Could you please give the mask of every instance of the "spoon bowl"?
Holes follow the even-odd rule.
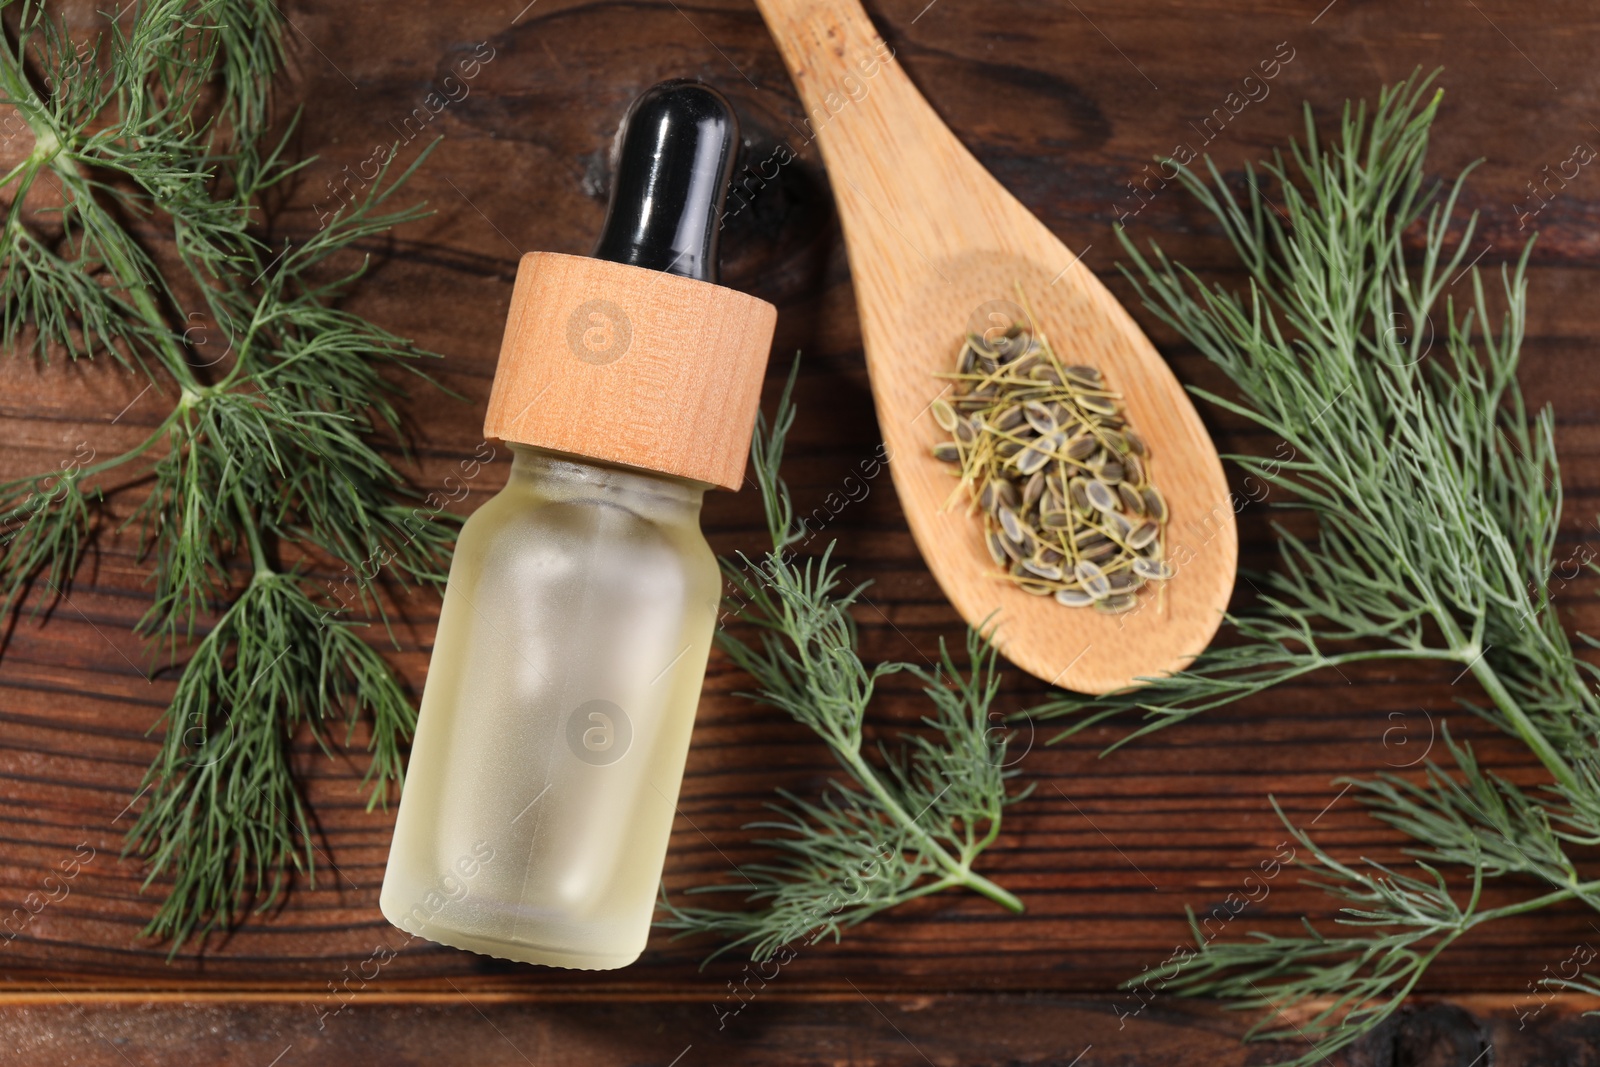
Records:
[[[821,147],[841,218],[858,303],[866,360],[894,483],[917,545],[941,587],[969,625],[986,627],[1003,656],[1040,679],[1088,694],[1115,691],[1185,667],[1209,642],[1221,621],[1235,581],[1237,546],[1234,506],[1215,447],[1182,386],[1131,317],[1087,267],[973,158],[921,97],[855,0],[756,0],[800,93]],[[1149,444],[1151,481],[1164,493],[1169,509],[1166,558],[1176,574],[1141,593],[1138,606],[1120,615],[1068,607],[1021,590],[999,572],[983,544],[979,521],[957,497],[951,465],[933,458],[932,445],[949,438],[931,414],[931,403],[950,389],[949,373],[965,336],[997,324],[1019,303],[1064,363],[1094,365],[1119,394],[1128,423]]]

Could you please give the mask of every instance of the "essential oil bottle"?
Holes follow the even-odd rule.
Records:
[[[653,87],[636,100],[619,130],[611,204],[593,257],[531,252],[521,260],[485,424],[485,437],[506,442],[513,456],[507,486],[464,523],[449,577],[379,906],[390,922],[417,936],[495,957],[570,968],[615,969],[636,960],[647,940],[720,600],[719,567],[698,526],[704,491],[740,487],[775,318],[771,304],[715,284],[719,221],[737,142],[737,123],[728,102],[704,84],[678,80]]]

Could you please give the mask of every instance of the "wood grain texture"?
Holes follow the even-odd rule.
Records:
[[[719,285],[623,264],[557,253],[530,252],[521,259],[484,424],[484,436],[657,471],[731,490],[741,487],[777,312],[770,303]]]
[[[312,235],[330,182],[373,153],[481,40],[496,50],[464,98],[429,118],[423,133],[446,137],[410,188],[437,213],[372,246],[372,273],[349,306],[445,355],[437,372],[464,400],[415,391],[419,484],[468,512],[504,484],[505,449],[467,480],[522,251],[586,252],[606,210],[606,148],[627,103],[655,81],[691,73],[717,85],[740,110],[748,165],[722,241],[724,282],[779,307],[768,405],[796,348],[806,352],[787,472],[798,504],[856,579],[874,581],[858,614],[867,658],[921,661],[961,634],[961,620],[921,561],[880,456],[850,277],[825,171],[779,53],[748,1],[541,0],[537,3],[286,3],[296,64],[281,101],[306,108],[296,148],[318,158],[272,220],[275,240]],[[1226,242],[1177,188],[1138,185],[1151,158],[1190,141],[1241,184],[1243,167],[1300,128],[1303,99],[1324,115],[1419,66],[1446,65],[1429,171],[1444,177],[1482,156],[1463,203],[1482,212],[1479,267],[1512,261],[1536,225],[1523,382],[1532,404],[1554,404],[1566,495],[1555,604],[1572,626],[1600,633],[1600,600],[1581,559],[1600,548],[1600,378],[1594,368],[1600,233],[1600,175],[1588,168],[1527,221],[1528,183],[1598,137],[1600,29],[1588,4],[1361,2],[1318,3],[1194,0],[1172,5],[1009,0],[873,0],[868,9],[907,73],[959,139],[1127,305],[1185,383],[1225,390],[1216,372],[1141,307],[1118,275],[1110,224],[1119,218],[1212,281],[1239,283]],[[367,812],[357,787],[364,763],[297,748],[319,827],[320,877],[225,940],[179,953],[137,938],[162,888],[116,854],[173,683],[130,630],[149,603],[148,566],[120,526],[143,490],[113,497],[94,550],[66,599],[42,620],[23,615],[0,656],[0,921],[14,913],[82,842],[97,850],[69,887],[0,949],[7,1051],[39,1063],[123,1061],[84,1019],[139,1065],[223,1057],[211,1027],[258,1050],[289,1025],[306,1031],[279,1065],[372,1063],[448,1027],[466,1057],[523,1064],[472,1007],[475,1002],[537,1062],[595,1051],[595,1062],[669,1063],[693,1038],[666,1049],[678,1005],[710,1027],[746,973],[727,958],[697,969],[706,947],[656,937],[639,964],[606,979],[513,966],[403,940],[376,912],[393,811]],[[1247,1020],[1162,997],[1118,1028],[1135,1003],[1115,988],[1186,940],[1183,907],[1211,915],[1285,839],[1268,794],[1339,856],[1397,859],[1398,840],[1340,795],[1339,775],[1414,767],[1445,721],[1496,771],[1525,784],[1548,780],[1520,746],[1491,732],[1457,703],[1482,697],[1453,671],[1378,667],[1313,676],[1100,759],[1117,725],[1054,746],[1039,723],[1018,784],[1036,783],[980,866],[1028,904],[1016,917],[970,895],[942,894],[880,918],[795,960],[767,992],[792,997],[781,1028],[756,1000],[728,1029],[773,1038],[749,1059],[921,1063],[855,991],[873,999],[935,1063],[1070,1063],[1093,1033],[1113,1034],[1078,1065],[1259,1064],[1271,1056],[1232,1045]],[[748,830],[777,785],[812,796],[835,768],[806,730],[735,695],[747,684],[719,654],[711,662],[667,866],[673,893],[767,855]],[[1592,1022],[1547,1009],[1521,1033],[1515,1018],[1539,1005],[1527,984],[1597,935],[1583,909],[1566,907],[1484,928],[1446,952],[1424,980],[1434,1018],[1494,1018],[1495,1063],[1596,1063]],[[0,361],[0,477],[53,468],[86,441],[102,452],[137,445],[177,398],[110,365]],[[1301,913],[1326,926],[1334,909],[1291,871],[1219,931],[1289,930]],[[704,525],[719,552],[758,549],[764,532],[752,494],[708,494]],[[420,693],[438,602],[405,596],[391,661]],[[1193,127],[1286,41],[1294,57],[1207,145]],[[1409,1054],[1384,1045],[1362,1062],[1469,1065],[1480,1052],[1418,1030]],[[877,737],[915,726],[924,706],[909,682],[888,678],[870,718]],[[1270,566],[1272,518],[1269,496],[1238,516],[1243,566]],[[1201,410],[1222,450],[1272,454],[1280,442],[1208,407]],[[954,1025],[994,1022],[982,1048],[948,1029],[920,1031],[897,1011],[924,998]],[[999,707],[1025,710],[1047,690],[1020,671],[1008,671]],[[346,983],[404,1005],[355,1005],[317,1029],[316,1011],[337,1009]],[[281,1024],[249,1000],[271,992],[295,1001]],[[732,1056],[708,1040],[677,1064],[696,1067]],[[1491,890],[1507,901],[1534,891],[1512,879]],[[61,990],[72,1004],[20,1003]],[[399,953],[367,980],[381,946]],[[795,159],[762,167],[785,144]]]
[[[1011,662],[1052,684],[1092,694],[1122,689],[1184,667],[1212,640],[1233,590],[1237,556],[1236,509],[1214,445],[1178,379],[1133,320],[1088,267],[981,166],[923,100],[855,0],[757,0],[807,109],[807,129],[820,143],[844,231],[880,428],[891,457],[895,488],[917,544],[942,589],[971,627],[993,627],[995,644]],[[949,391],[954,352],[964,336],[992,326],[985,311],[999,304],[1017,308],[1048,339],[1063,362],[1096,366],[1121,398],[1130,425],[1151,445],[1151,478],[1170,504],[1165,553],[1177,575],[1123,614],[1064,609],[1051,598],[1032,595],[996,572],[972,512],[952,502],[951,468],[930,453],[946,435],[929,412],[932,401]]]
[[[615,997],[604,1000],[481,994],[444,998],[364,998],[330,1004],[261,998],[233,1004],[182,998],[135,1002],[58,997],[25,1001],[0,1016],[0,1045],[10,1045],[10,1067],[131,1067],[186,1061],[228,1067],[264,1067],[307,1063],[394,1067],[467,1063],[489,1067],[686,1067],[694,1063],[746,1067],[835,1067],[840,1064],[910,1067],[984,1064],[1062,1067],[1146,1063],[1239,1067],[1282,1060],[1304,1049],[1288,1043],[1241,1049],[1216,1008],[1193,1004],[1165,1005],[1124,1026],[1108,998],[892,994],[868,996],[848,991],[838,996],[793,998],[775,994],[753,997],[739,1015],[719,1017],[691,999]],[[1572,998],[1554,1001],[1540,1018],[1523,1027],[1498,998],[1471,997],[1458,1004],[1419,1003],[1356,1047],[1327,1061],[1330,1067],[1396,1067],[1403,1064],[1478,1066],[1492,1058],[1496,1067],[1590,1067],[1600,1022],[1580,1016]]]

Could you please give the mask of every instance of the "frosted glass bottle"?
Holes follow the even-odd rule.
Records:
[[[381,908],[391,923],[430,940],[509,959],[579,968],[620,968],[638,957],[648,933],[719,602],[720,582],[716,560],[698,529],[704,484],[590,462],[517,446],[507,487],[470,517],[461,533],[445,597]]]
[[[451,568],[380,900],[381,911],[392,923],[422,938],[506,959],[572,968],[611,969],[631,963],[646,946],[720,600],[719,568],[698,527],[704,491],[740,488],[777,311],[769,303],[715,284],[718,227],[738,134],[727,100],[698,82],[658,84],[636,101],[623,123],[608,215],[593,257],[530,252],[521,260],[485,421],[485,437],[508,443],[514,455],[505,488],[466,520]]]

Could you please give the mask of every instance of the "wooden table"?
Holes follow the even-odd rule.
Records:
[[[46,619],[17,622],[0,665],[0,906],[13,908],[75,847],[95,850],[65,899],[40,912],[0,958],[0,1025],[11,1064],[437,1064],[1237,1064],[1269,1061],[1273,1050],[1236,1046],[1244,1021],[1212,1006],[1159,998],[1146,1006],[1116,987],[1185,940],[1184,906],[1210,912],[1285,838],[1267,795],[1342,855],[1394,856],[1397,842],[1342,797],[1336,776],[1415,762],[1445,719],[1497,770],[1520,782],[1540,780],[1531,756],[1458,709],[1450,670],[1372,667],[1281,689],[1098,759],[1116,725],[1049,747],[1044,726],[1021,767],[1038,789],[1009,816],[982,869],[1025,899],[1028,913],[1015,917],[968,893],[929,897],[798,956],[718,1029],[742,964],[725,959],[698,970],[704,948],[657,939],[635,967],[597,975],[515,966],[403,938],[376,911],[393,813],[366,813],[355,788],[362,768],[303,749],[324,874],[226,939],[177,954],[137,938],[161,887],[141,896],[139,867],[118,857],[128,807],[156,744],[146,733],[173,691],[171,671],[148,678],[145,647],[129,631],[150,600],[132,540],[107,529],[64,603]],[[1234,270],[1216,230],[1175,187],[1136,196],[1146,161],[1187,141],[1263,59],[1283,62],[1266,95],[1234,113],[1206,147],[1231,173],[1299,130],[1302,99],[1324,113],[1420,67],[1447,66],[1430,170],[1443,176],[1482,156],[1466,202],[1482,212],[1480,267],[1508,261],[1537,224],[1524,381],[1534,401],[1555,403],[1568,492],[1562,553],[1593,540],[1600,466],[1593,273],[1600,264],[1600,175],[1587,168],[1530,220],[1527,185],[1600,136],[1600,22],[1591,6],[1565,2],[1528,7],[1497,0],[1119,4],[1068,0],[877,0],[872,13],[911,76],[976,155],[1125,298],[1112,222],[1222,279]],[[804,511],[820,505],[878,442],[842,246],[817,148],[795,133],[802,112],[760,18],[744,0],[343,3],[288,5],[295,67],[281,101],[306,107],[298,150],[318,156],[274,224],[290,240],[311,232],[329,184],[393,139],[459,58],[492,52],[462,98],[429,119],[425,135],[445,138],[410,186],[436,213],[383,243],[353,307],[446,356],[441,377],[467,400],[416,402],[423,444],[417,482],[434,489],[475,449],[518,253],[534,249],[586,253],[605,207],[608,145],[621,111],[638,91],[667,76],[700,76],[734,99],[754,162],[786,142],[799,157],[757,191],[724,232],[724,280],[781,308],[768,401],[793,350],[806,352],[788,474]],[[1554,998],[1532,1021],[1531,981],[1600,931],[1575,907],[1495,925],[1441,958],[1412,1009],[1346,1058],[1346,1063],[1594,1063],[1600,1030],[1578,999]],[[778,785],[813,793],[833,768],[823,745],[780,715],[735,696],[743,680],[718,656],[709,671],[666,874],[671,888],[722,877],[761,851],[742,829]],[[111,365],[0,363],[0,474],[51,468],[81,440],[103,449],[136,444],[169,404]],[[914,549],[887,477],[830,521],[851,577],[875,581],[859,620],[868,657],[924,660],[961,628]],[[1287,876],[1233,923],[1236,931],[1331,915],[1325,898]],[[720,552],[758,546],[759,502],[747,492],[709,500],[705,526]],[[420,689],[438,605],[412,598],[394,663]],[[1134,310],[1186,382],[1217,386],[1217,374],[1142,309]],[[922,713],[910,685],[890,681],[873,719],[886,732]],[[1595,584],[1581,578],[1560,593],[1570,623],[1596,631]],[[1266,565],[1271,542],[1262,508],[1242,515],[1245,564]],[[1270,441],[1209,410],[1222,450],[1272,449]],[[1012,670],[1003,697],[1007,710],[1030,707],[1046,688]],[[504,483],[502,461],[470,482],[469,510]]]

